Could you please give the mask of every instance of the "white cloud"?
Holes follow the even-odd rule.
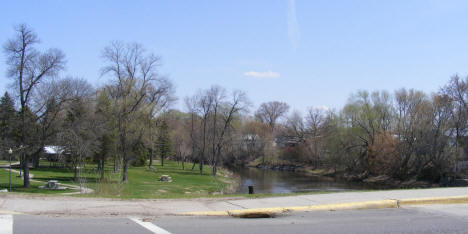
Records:
[[[279,78],[280,76],[280,74],[276,72],[268,71],[264,72],[248,71],[250,72],[245,72],[244,75],[245,76],[256,78]]]
[[[330,110],[331,109],[327,106],[323,105],[319,106],[315,106],[311,108],[311,110],[315,110],[324,111],[326,112]]]
[[[317,106],[316,108],[324,111],[328,111],[331,109],[327,106],[321,105],[322,106]]]
[[[296,13],[295,0],[289,0],[288,9],[287,19],[288,31],[288,36],[291,44],[294,50],[296,50],[298,46],[300,38],[300,31],[299,26],[297,20]]]

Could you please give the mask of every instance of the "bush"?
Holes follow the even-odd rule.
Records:
[[[138,167],[141,166],[145,166],[147,159],[148,161],[149,156],[148,151],[145,149],[141,147],[140,147],[134,151],[134,160],[131,161],[131,165],[134,166]]]

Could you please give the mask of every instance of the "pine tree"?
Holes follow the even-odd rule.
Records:
[[[171,154],[172,150],[172,145],[167,122],[164,119],[163,121],[159,128],[159,135],[157,141],[158,150],[160,155],[161,161],[161,166],[164,166],[164,158]]]
[[[4,95],[0,100],[0,133],[1,145],[2,149],[7,149],[13,147],[15,139],[16,111],[14,106],[14,102],[6,91]]]

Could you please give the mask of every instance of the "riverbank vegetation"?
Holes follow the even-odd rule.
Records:
[[[59,49],[50,49],[42,52],[37,49],[38,37],[27,25],[20,25],[15,28],[15,35],[4,44],[4,52],[13,89],[11,93],[5,93],[0,101],[0,136],[3,161],[8,158],[7,150],[12,149],[14,158],[20,161],[24,174],[23,187],[30,187],[29,174],[30,166],[38,177],[43,173],[53,173],[42,178],[56,179],[53,170],[42,172],[41,159],[46,160],[60,170],[67,170],[67,178],[79,183],[86,179],[97,192],[112,193],[114,184],[128,184],[122,188],[123,196],[151,197],[167,193],[169,197],[175,195],[174,187],[150,184],[159,173],[169,170],[177,180],[185,183],[175,190],[185,189],[193,195],[197,191],[215,192],[225,186],[217,174],[220,166],[253,166],[283,170],[308,170],[318,174],[341,177],[355,181],[389,184],[394,187],[411,187],[421,181],[444,183],[460,176],[467,160],[468,79],[454,76],[441,89],[429,94],[413,89],[400,89],[392,93],[385,91],[370,92],[362,90],[352,95],[341,110],[311,107],[306,114],[291,110],[289,104],[279,101],[266,102],[254,109],[245,92],[236,90],[230,91],[215,85],[185,97],[175,97],[175,89],[170,79],[159,74],[160,58],[137,43],[112,42],[102,50],[102,76],[108,80],[98,87],[94,87],[84,79],[61,76],[65,66],[65,55]],[[98,177],[87,180],[89,165],[95,168]],[[185,104],[182,110],[174,109],[173,105],[177,100]],[[202,183],[207,186],[194,189]],[[138,186],[132,181],[142,181]],[[207,169],[213,177],[207,176]]]

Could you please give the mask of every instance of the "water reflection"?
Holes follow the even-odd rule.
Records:
[[[239,168],[232,170],[241,177],[241,185],[236,193],[248,193],[248,185],[253,185],[255,189],[255,193],[286,193],[301,192],[324,191],[341,191],[350,190],[365,189],[364,185],[340,181],[336,181],[335,178],[311,176],[306,174],[286,171],[282,171],[266,170],[254,168]]]

